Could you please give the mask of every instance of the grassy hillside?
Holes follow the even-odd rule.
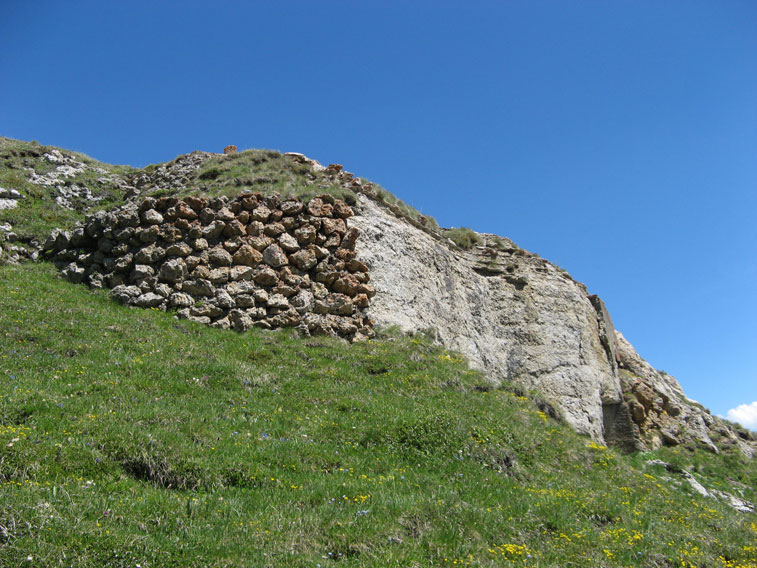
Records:
[[[169,313],[120,307],[105,295],[63,282],[47,263],[0,267],[0,566],[418,566],[757,566],[757,516],[734,511],[717,499],[701,497],[665,468],[644,466],[653,457],[691,469],[703,485],[733,491],[738,482],[745,497],[754,501],[757,467],[736,454],[718,455],[671,450],[625,457],[577,435],[542,412],[529,399],[504,389],[492,389],[456,355],[433,346],[426,338],[387,334],[380,340],[351,345],[329,338],[297,338],[287,333],[254,330],[241,335],[173,319]]]

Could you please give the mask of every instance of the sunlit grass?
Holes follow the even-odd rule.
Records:
[[[580,436],[542,414],[529,399],[504,388],[493,388],[458,356],[432,345],[426,337],[386,333],[381,340],[352,345],[333,338],[299,338],[287,332],[226,332],[179,320],[164,312],[124,308],[102,294],[63,282],[48,264],[0,268],[0,566],[359,566],[755,566],[756,519],[696,494],[655,469],[643,470],[644,456],[624,456]],[[755,464],[732,457],[707,455],[697,473],[703,482],[754,481]]]

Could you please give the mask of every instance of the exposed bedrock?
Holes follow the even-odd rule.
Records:
[[[512,380],[526,389],[537,389],[560,408],[566,421],[577,430],[604,441],[606,432],[614,431],[613,418],[622,414],[618,409],[624,402],[615,357],[615,342],[611,321],[599,299],[592,300],[583,286],[546,261],[519,249],[509,240],[482,234],[485,244],[470,251],[456,249],[391,214],[371,200],[361,196],[358,203],[359,214],[351,219],[351,224],[362,231],[357,251],[370,270],[377,293],[367,312],[377,325],[396,325],[406,331],[435,330],[441,343],[464,354],[474,366],[483,370],[496,382]],[[611,409],[610,421],[606,426],[604,409]]]

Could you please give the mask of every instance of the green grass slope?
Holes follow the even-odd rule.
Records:
[[[662,468],[643,468],[646,460],[656,457],[693,469],[706,486],[742,482],[746,498],[755,498],[756,466],[734,454],[720,456],[666,452],[625,457],[582,438],[538,410],[530,400],[505,389],[493,389],[458,356],[435,347],[425,338],[385,334],[384,339],[353,345],[329,338],[298,338],[285,332],[226,332],[175,319],[169,313],[120,307],[106,296],[59,280],[52,266],[42,263],[0,268],[0,566],[182,566],[679,566],[757,566],[757,516],[734,511],[718,500],[697,495]]]

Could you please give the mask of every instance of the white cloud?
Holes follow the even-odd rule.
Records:
[[[739,423],[745,427],[753,430],[757,430],[757,401],[755,401],[750,404],[742,404],[733,409],[729,410],[727,413],[727,418],[732,421]]]

